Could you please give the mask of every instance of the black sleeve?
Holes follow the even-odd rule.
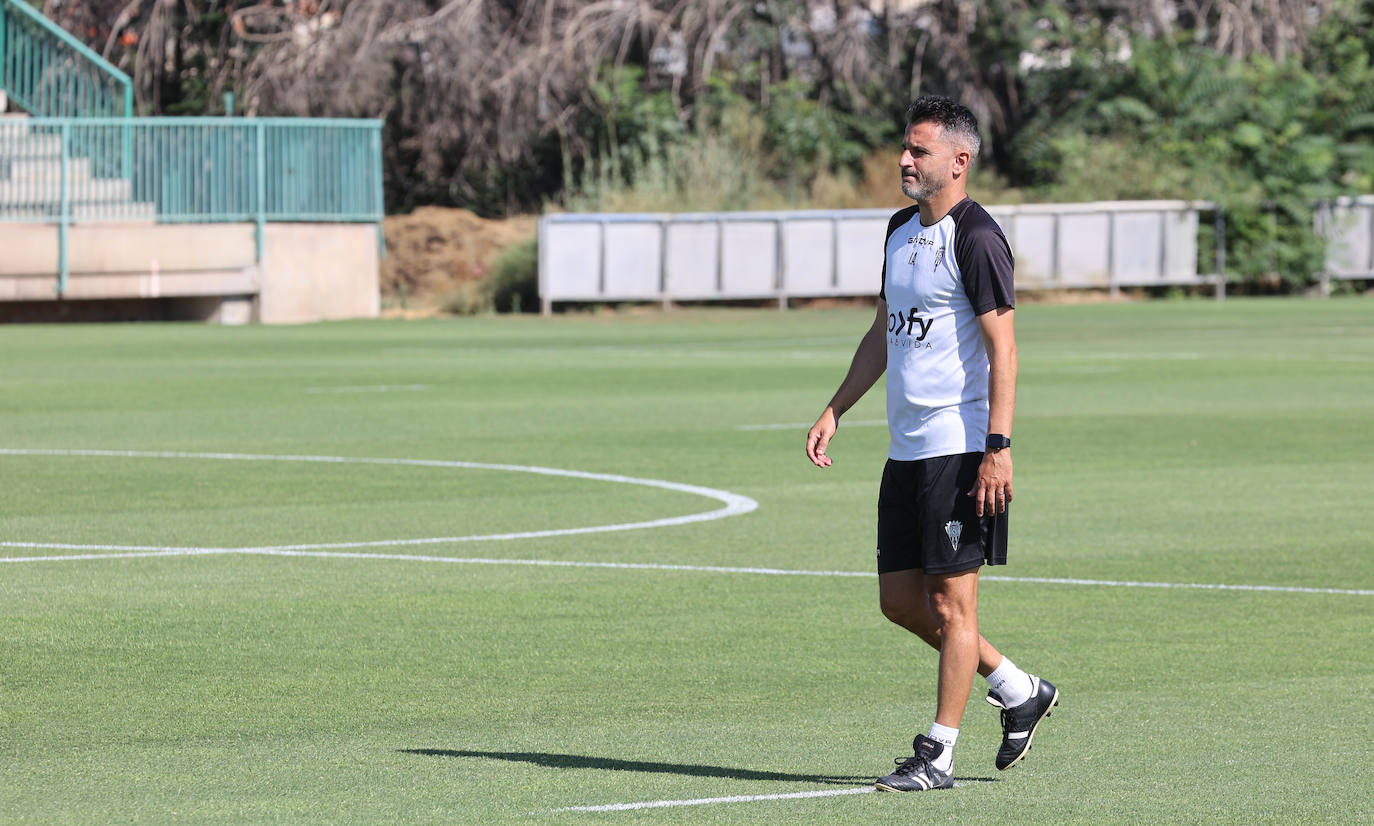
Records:
[[[1013,271],[1014,267],[1013,256],[1006,238],[994,220],[979,209],[956,227],[955,254],[965,290],[975,313],[979,315],[1003,307],[1015,308]]]
[[[910,220],[914,212],[920,211],[918,206],[912,206],[898,211],[890,218],[884,238],[882,253],[882,273],[878,297],[886,302],[885,288],[886,274],[886,246],[895,231]]]

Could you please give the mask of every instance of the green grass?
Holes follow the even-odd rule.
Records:
[[[1024,764],[1003,774],[992,767],[999,722],[974,692],[955,757],[961,788],[936,795],[864,795],[596,813],[556,812],[560,807],[851,788],[882,774],[932,718],[935,656],[877,612],[875,579],[602,568],[458,564],[388,560],[219,555],[0,564],[0,822],[690,823],[967,821],[985,823],[1367,822],[1374,818],[1374,595],[1136,588],[991,581],[982,585],[982,631],[1021,665],[1058,683],[1064,700]],[[884,428],[841,425],[829,471],[813,469],[801,453],[805,428],[742,431],[738,426],[811,421],[841,378],[871,311],[697,311],[615,317],[514,318],[230,329],[179,325],[0,328],[0,448],[210,452],[430,459],[543,466],[665,480],[732,491],[758,500],[756,512],[717,521],[629,532],[359,549],[382,554],[872,571],[876,485],[887,442]],[[1012,560],[997,576],[1373,589],[1374,303],[1354,298],[1022,307]],[[717,509],[718,501],[669,490],[505,471],[348,464],[0,455],[0,543],[230,547],[464,536],[649,520]],[[854,423],[883,417],[880,388],[848,415]],[[82,550],[0,547],[2,557],[78,555]]]

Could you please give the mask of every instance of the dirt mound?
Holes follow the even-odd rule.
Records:
[[[388,253],[381,265],[381,291],[384,302],[409,306],[432,303],[464,282],[479,280],[487,275],[500,252],[510,245],[533,238],[536,232],[537,216],[521,216],[498,220],[483,219],[466,210],[440,207],[422,207],[409,214],[389,216],[382,221]]]

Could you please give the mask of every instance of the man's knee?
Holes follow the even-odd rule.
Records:
[[[977,609],[976,590],[972,590],[959,583],[935,580],[929,594],[930,610],[937,625],[943,630],[977,624]]]
[[[919,617],[913,604],[907,601],[890,600],[885,599],[880,601],[880,607],[884,616],[890,621],[905,628],[910,628],[917,623]]]
[[[961,605],[954,601],[932,597],[932,612],[935,624],[943,631],[962,626],[972,621],[976,621],[976,617],[968,611]]]
[[[918,632],[934,626],[928,608],[924,605],[925,593],[907,590],[885,589],[880,594],[880,607],[883,614],[888,620],[906,629]]]

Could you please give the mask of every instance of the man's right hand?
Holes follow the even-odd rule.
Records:
[[[825,468],[832,464],[830,457],[826,455],[827,446],[837,430],[837,418],[832,407],[827,407],[810,430],[807,437],[806,448],[807,457],[818,467]]]

